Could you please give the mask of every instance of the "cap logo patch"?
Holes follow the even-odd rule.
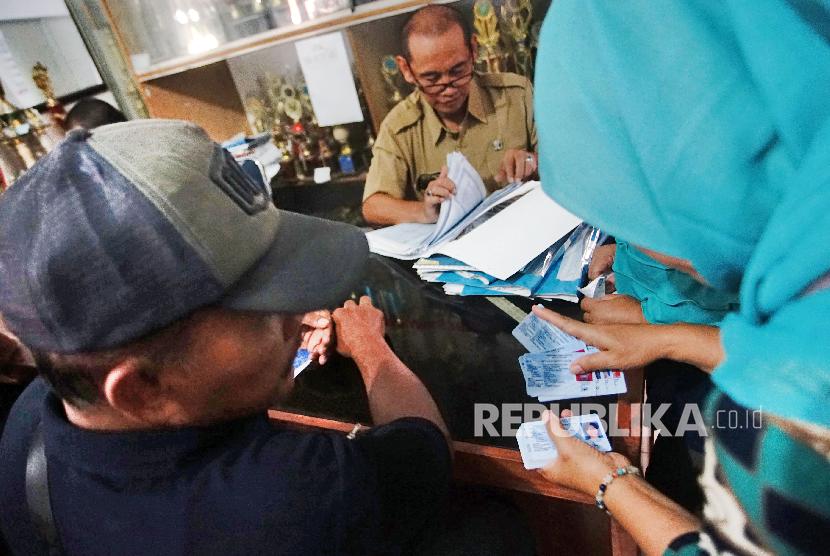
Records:
[[[268,192],[264,183],[259,183],[243,171],[228,151],[217,145],[214,150],[210,170],[210,179],[247,214],[253,215],[267,209],[270,201]]]

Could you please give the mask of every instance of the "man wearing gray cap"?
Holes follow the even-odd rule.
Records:
[[[178,121],[141,120],[74,132],[0,198],[0,310],[11,330],[34,351],[43,379],[35,380],[14,406],[0,444],[0,528],[12,552],[24,554],[395,554],[412,546],[446,496],[451,460],[444,422],[425,388],[385,345],[382,314],[365,298],[335,311],[339,353],[354,358],[363,375],[375,428],[353,440],[330,432],[300,432],[272,426],[264,410],[287,395],[293,384],[292,361],[301,340],[303,314],[342,303],[361,277],[367,256],[366,239],[357,228],[276,210],[262,184],[255,183],[198,127]]]

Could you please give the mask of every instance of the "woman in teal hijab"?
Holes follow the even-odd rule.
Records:
[[[830,342],[825,338],[830,307],[830,6],[827,2],[758,0],[751,5],[735,2],[581,2],[564,0],[553,3],[542,30],[536,76],[537,123],[540,135],[540,168],[544,189],[564,207],[619,238],[659,254],[669,255],[717,289],[739,293],[741,309],[726,316],[716,337],[719,349],[707,354],[717,390],[706,408],[710,434],[707,458],[705,524],[701,524],[635,479],[624,475],[603,491],[605,504],[648,553],[680,551],[799,554],[825,552],[830,541]],[[574,441],[554,436],[561,456],[543,472],[549,479],[593,493],[607,471],[620,464],[619,458],[588,451]],[[619,356],[646,353],[656,325],[584,326],[538,309],[539,315]],[[733,413],[746,417],[742,427],[719,422],[719,416]],[[555,418],[550,430],[562,431]]]

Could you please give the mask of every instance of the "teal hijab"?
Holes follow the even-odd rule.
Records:
[[[623,3],[560,0],[550,8],[542,30],[536,70],[536,115],[540,136],[540,169],[544,188],[559,203],[592,224],[631,243],[690,260],[711,285],[726,292],[740,292],[740,310],[725,317],[721,327],[726,360],[712,375],[717,385],[739,403],[830,427],[830,291],[822,281],[830,266],[830,2],[759,0],[753,3],[701,1],[663,2],[633,0]]]

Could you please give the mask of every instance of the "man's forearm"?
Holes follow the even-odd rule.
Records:
[[[364,218],[371,225],[392,225],[407,222],[428,223],[423,203],[419,201],[413,201],[398,199],[384,193],[376,193],[363,201],[362,210]]]
[[[449,442],[449,433],[437,406],[428,391],[414,373],[404,365],[384,341],[380,340],[363,345],[360,350],[352,355],[363,377],[368,397],[370,409],[375,424],[384,424],[402,417],[419,417],[429,420],[439,427]]]

